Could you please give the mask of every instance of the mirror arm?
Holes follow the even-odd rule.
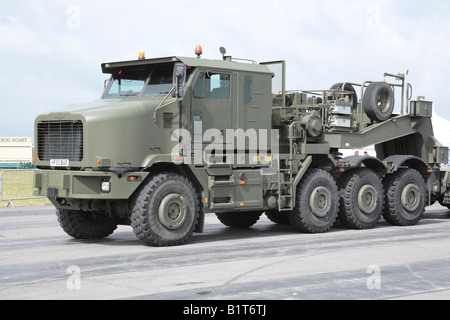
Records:
[[[153,112],[153,121],[156,122],[156,114],[157,110],[165,106],[166,105],[162,105],[177,87],[176,83],[169,92],[154,111]]]
[[[175,87],[175,93],[176,97],[180,97],[179,92],[179,83],[181,76],[182,75],[178,75],[176,76]]]

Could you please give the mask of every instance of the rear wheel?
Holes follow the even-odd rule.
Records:
[[[336,220],[339,206],[338,189],[334,178],[326,171],[319,169],[311,169],[300,182],[297,188],[296,206],[293,211],[288,214],[289,221],[293,227],[302,232],[313,233],[320,233],[328,231],[333,225]]]
[[[411,169],[401,169],[385,179],[384,185],[386,192],[386,201],[383,216],[390,224],[398,226],[409,226],[417,224],[422,217],[425,210],[426,202],[426,186],[423,178],[417,170]]]
[[[67,234],[76,239],[102,239],[112,234],[117,227],[119,222],[119,218],[110,217],[106,216],[104,212],[86,212],[78,210],[67,210],[57,209],[56,212],[60,225]]]
[[[175,173],[161,173],[152,177],[140,191],[136,198],[132,201],[131,225],[136,236],[147,245],[158,246],[182,245],[192,234],[198,222],[199,216],[199,200],[195,188],[189,180]]]
[[[347,227],[355,229],[368,229],[372,228],[377,224],[381,217],[383,209],[383,187],[380,179],[376,173],[371,170],[366,168],[354,170],[344,175],[340,181],[340,203],[339,220]]]
[[[236,213],[215,213],[220,222],[229,227],[234,228],[248,228],[254,225],[260,218],[262,212],[240,212]]]
[[[277,210],[268,210],[270,211],[266,211],[265,213],[269,220],[270,220],[275,223],[282,225],[288,225],[289,223],[287,213],[282,213]]]

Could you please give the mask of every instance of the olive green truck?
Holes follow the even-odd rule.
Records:
[[[205,214],[214,212],[223,224],[235,228],[247,228],[255,224],[264,212],[272,222],[291,225],[300,232],[319,233],[328,231],[338,219],[343,226],[354,229],[374,228],[382,216],[390,225],[409,226],[417,224],[422,217],[426,206],[436,201],[450,207],[450,173],[441,166],[448,163],[448,149],[435,139],[431,120],[433,103],[420,97],[412,101],[412,86],[407,83],[404,74],[384,74],[384,80],[360,83],[342,82],[323,90],[290,91],[286,89],[286,65],[284,61],[262,63],[225,56],[226,50],[221,46],[222,58],[215,60],[201,59],[201,47],[196,47],[197,57],[174,57],[146,59],[142,53],[137,60],[101,64],[102,71],[109,76],[101,100],[69,110],[39,115],[35,122],[35,195],[48,197],[55,207],[59,223],[66,233],[77,239],[95,239],[107,237],[120,225],[130,225],[138,238],[148,245],[163,246],[184,244],[194,233],[203,232]],[[364,148],[371,145],[375,154],[343,156],[344,151]]]

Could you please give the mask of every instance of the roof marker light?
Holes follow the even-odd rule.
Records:
[[[195,49],[195,53],[197,56],[197,58],[201,58],[199,57],[201,56],[203,52],[202,51],[202,47],[199,45],[197,45]]]

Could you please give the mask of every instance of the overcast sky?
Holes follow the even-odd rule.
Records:
[[[447,98],[450,85],[446,75],[450,73],[450,2],[446,0],[415,0],[377,1],[325,0],[314,1],[288,0],[229,0],[225,1],[205,0],[188,1],[178,0],[151,1],[119,0],[100,1],[84,0],[0,0],[0,137],[33,136],[33,123],[37,114],[64,110],[70,104],[92,101],[100,97],[106,75],[101,73],[100,63],[104,62],[137,59],[139,51],[144,51],[147,58],[178,55],[194,57],[195,46],[199,44],[203,47],[203,58],[220,59],[219,46],[225,46],[229,55],[258,61],[287,60],[288,89],[328,89],[335,83],[345,81],[361,83],[367,80],[384,80],[383,72],[404,73],[409,70],[408,81],[414,86],[413,97],[422,96],[434,101],[436,113],[450,121],[450,106]]]

